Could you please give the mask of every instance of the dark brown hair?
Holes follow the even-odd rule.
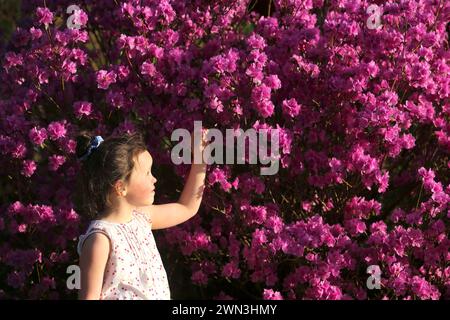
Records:
[[[111,206],[109,196],[116,181],[121,179],[126,182],[128,182],[135,164],[134,160],[137,155],[147,150],[143,137],[140,133],[128,134],[115,137],[104,138],[103,142],[89,154],[86,159],[80,160],[83,155],[85,155],[92,140],[93,136],[83,131],[77,138],[76,155],[81,163],[81,169],[78,176],[76,190],[73,201],[74,200],[76,211],[82,216],[92,219],[98,218],[105,210]]]

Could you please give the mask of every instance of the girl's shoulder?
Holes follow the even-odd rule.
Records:
[[[88,237],[95,233],[100,233],[104,234],[111,242],[111,234],[108,227],[100,221],[96,220],[93,220],[89,225],[88,229],[85,233],[80,235],[79,238],[77,246],[77,251],[80,256],[81,254],[81,250],[83,246],[84,243]]]
[[[152,222],[150,216],[143,210],[137,209],[136,208],[133,212],[135,217],[142,222],[147,226],[150,225],[151,228]]]

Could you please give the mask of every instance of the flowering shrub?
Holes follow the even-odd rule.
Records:
[[[446,26],[450,13],[450,2],[442,1],[276,0],[264,16],[252,10],[255,1],[76,0],[80,8],[72,22],[80,28],[68,28],[66,8],[74,1],[23,1],[21,22],[1,58],[0,131],[1,210],[0,215],[0,297],[5,298],[73,298],[76,292],[66,289],[66,266],[77,263],[76,241],[85,224],[73,207],[71,190],[80,164],[74,159],[75,137],[81,128],[106,136],[143,129],[157,166],[159,201],[175,200],[190,166],[174,166],[170,160],[171,134],[175,128],[192,128],[194,120],[202,120],[205,127],[228,128],[280,129],[280,171],[274,176],[259,176],[259,165],[211,165],[201,211],[186,223],[157,234],[169,274],[178,269],[200,289],[187,293],[206,298],[325,299],[441,299],[450,298],[449,231],[450,205],[450,154],[449,46]],[[369,265],[378,265],[381,272],[381,289],[369,290],[366,284]],[[381,26],[369,29],[367,7],[375,3],[382,9]],[[171,283],[175,298],[184,296],[175,281]]]

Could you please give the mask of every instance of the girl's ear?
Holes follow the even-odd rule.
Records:
[[[122,180],[118,180],[114,185],[114,190],[117,196],[126,196],[126,187],[123,181]]]

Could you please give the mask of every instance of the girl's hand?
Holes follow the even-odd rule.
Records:
[[[202,127],[202,133],[201,140],[196,143],[195,139],[196,137],[192,132],[191,135],[191,144],[192,156],[195,162],[195,154],[197,153],[198,154],[200,158],[201,164],[205,164],[203,153],[206,147],[209,143],[206,136],[207,136],[208,130],[209,129],[203,129]],[[194,161],[193,163],[196,164]]]

